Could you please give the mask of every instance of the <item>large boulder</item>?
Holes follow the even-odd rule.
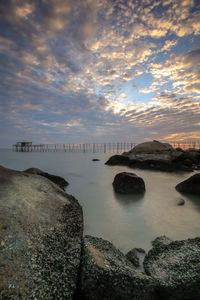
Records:
[[[127,172],[123,172],[116,175],[113,182],[113,185],[115,192],[123,194],[136,193],[141,193],[145,192],[145,185],[144,181],[140,176],[139,178],[136,174]]]
[[[76,288],[78,269],[80,265],[83,222],[82,209],[75,198],[67,194],[55,184],[46,178],[40,176],[12,170],[0,166],[0,277],[0,299],[73,299]]]
[[[58,186],[64,190],[66,186],[70,185],[69,184],[65,179],[59,176],[53,175],[43,171],[37,168],[28,168],[30,169],[26,169],[24,172],[31,174],[34,174],[42,176],[47,178],[58,185]]]
[[[199,290],[200,282],[200,238],[194,238],[196,239],[191,239],[179,241],[163,243],[155,243],[153,248],[149,251],[144,260],[144,268],[147,274],[154,278],[158,283],[157,289],[160,299],[175,300],[196,300],[200,299],[200,288]]]
[[[155,284],[154,280],[150,277],[138,271],[131,262],[127,260],[123,253],[117,249],[109,242],[100,238],[89,236],[85,236],[83,244],[81,272],[81,293],[85,300],[106,300],[110,299],[115,300],[144,300],[151,299]]]
[[[162,143],[158,141],[154,140],[154,141],[145,142],[137,145],[129,152],[132,153],[139,153],[144,152],[148,153],[164,151],[173,150],[173,148],[170,144],[164,143]]]
[[[192,176],[186,180],[180,183],[175,187],[177,191],[184,193],[199,194],[200,194],[200,173],[199,173]]]

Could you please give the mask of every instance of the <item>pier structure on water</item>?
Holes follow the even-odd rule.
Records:
[[[105,152],[103,153],[110,152],[117,152],[117,153],[131,150],[131,149],[137,145],[137,143],[131,142],[124,142],[96,143],[71,143],[43,144],[34,144],[31,142],[17,142],[17,143],[13,145],[13,150],[17,152],[47,152],[51,151],[80,152]],[[199,141],[194,141],[168,142],[175,148],[181,148],[185,150],[189,148],[198,149],[200,149],[200,141],[198,140]]]
[[[117,152],[128,151],[132,149],[136,144],[136,143],[119,142],[117,143],[68,143],[46,144],[34,144],[31,142],[17,142],[17,143],[13,145],[13,150],[17,152],[44,152],[55,151],[76,152],[101,152],[103,151],[104,153],[109,152]]]

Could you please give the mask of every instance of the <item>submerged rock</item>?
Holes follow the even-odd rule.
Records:
[[[179,206],[183,206],[185,204],[185,200],[181,198],[181,200],[180,198],[177,204]]]
[[[123,172],[116,175],[113,182],[113,185],[115,192],[123,194],[136,193],[143,193],[145,190],[145,185],[144,181],[140,176],[139,178],[136,174],[127,172]]]
[[[148,253],[145,257],[144,262],[144,266],[146,273],[154,278],[158,283],[157,290],[160,296],[160,299],[177,300],[200,300],[200,288],[199,290],[200,282],[200,238],[194,238],[196,239],[191,239],[179,241],[175,241],[167,244],[161,243],[156,243],[152,249]]]
[[[12,170],[0,166],[0,236],[1,240],[0,249],[0,299],[72,299],[74,295],[76,287],[78,270],[80,264],[81,252],[81,245],[83,226],[83,221],[82,210],[77,200],[73,197],[67,194],[55,184],[46,178],[40,176]]]
[[[44,172],[37,168],[30,168],[24,171],[25,172],[30,174],[34,174],[42,176],[47,178],[58,185],[58,186],[64,190],[65,187],[69,185],[69,183],[63,178],[59,176],[54,175]]]
[[[184,193],[199,194],[200,194],[200,173],[199,173],[192,176],[186,180],[180,183],[175,187],[177,191]]]
[[[85,236],[83,244],[81,271],[81,291],[84,299],[91,300],[106,300],[110,299],[115,300],[119,299],[122,300],[144,300],[151,299],[155,284],[154,280],[150,277],[140,272],[134,268],[133,264],[127,260],[123,253],[117,249],[109,242],[100,238],[89,236]]]

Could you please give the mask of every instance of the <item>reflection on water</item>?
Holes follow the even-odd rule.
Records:
[[[125,194],[125,195],[117,193],[113,190],[113,193],[115,198],[118,202],[120,204],[123,206],[137,205],[138,200],[139,201],[143,201],[141,200],[144,199],[144,194],[146,193],[134,194],[127,194],[129,195]]]
[[[140,247],[145,249],[149,249],[151,240],[160,235],[164,234],[173,239],[182,239],[199,236],[200,232],[200,200],[198,196],[193,195],[181,194],[175,190],[176,184],[188,178],[193,173],[167,173],[163,172],[132,169],[122,166],[107,166],[104,163],[111,154],[98,153],[98,165],[90,160],[95,157],[93,153],[61,152],[47,152],[17,153],[10,151],[4,151],[0,150],[0,163],[6,167],[21,170],[31,167],[36,167],[50,173],[64,177],[70,184],[67,188],[67,192],[73,194],[79,201],[83,208],[85,225],[85,234],[89,234],[101,237],[109,240],[125,252],[134,247]],[[116,194],[113,190],[112,183],[116,174],[124,171],[133,172],[144,179],[146,188],[146,192],[141,195],[136,194],[126,195]],[[178,206],[177,203],[180,198],[185,200],[185,206]]]

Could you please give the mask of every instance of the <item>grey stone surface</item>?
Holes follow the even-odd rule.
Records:
[[[136,193],[144,193],[145,191],[145,185],[144,180],[140,177],[133,173],[125,172],[121,172],[115,176],[113,183],[113,185],[115,192],[123,194]]]
[[[72,299],[76,288],[78,268],[80,264],[83,223],[82,209],[76,199],[66,193],[55,184],[46,178],[40,176],[12,170],[0,166],[0,235],[1,239],[0,248],[0,299]]]
[[[132,264],[137,268],[141,266],[141,261],[139,261],[144,259],[145,251],[144,249],[140,248],[134,248],[129,251],[128,251],[126,255],[125,255],[128,260],[131,261]]]
[[[182,182],[177,185],[176,186],[176,190],[183,193],[200,194],[200,173],[199,173],[192,176],[186,180]]]
[[[37,168],[30,168],[24,171],[25,172],[30,174],[34,174],[42,176],[47,178],[56,184],[61,188],[64,190],[66,186],[70,185],[69,184],[65,179],[59,176],[53,175],[43,171]]]
[[[156,239],[152,241],[152,246],[155,247],[162,246],[162,245],[164,246],[170,244],[173,240],[168,237],[164,235],[157,237]]]
[[[145,257],[144,262],[144,266],[146,273],[156,279],[158,283],[157,290],[160,296],[160,299],[177,300],[200,300],[200,288],[199,290],[200,282],[200,238],[194,238],[196,239],[191,239],[179,241],[175,241],[167,244],[161,243],[156,243],[152,249],[148,253]]]
[[[122,252],[117,249],[109,242],[100,238],[85,236],[83,246],[81,270],[81,291],[84,299],[91,300],[126,300],[141,300],[152,299],[155,282],[152,278],[140,272],[134,267],[132,263],[128,261]]]

